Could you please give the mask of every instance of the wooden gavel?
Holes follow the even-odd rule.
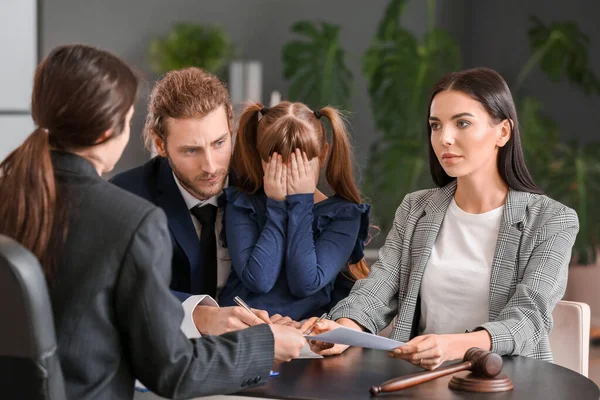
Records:
[[[432,371],[416,373],[386,381],[379,386],[373,386],[370,390],[371,395],[375,396],[380,393],[397,391],[407,388],[444,376],[458,372],[467,370],[471,371],[474,378],[479,378],[483,380],[488,380],[497,376],[502,370],[503,362],[501,356],[492,352],[477,348],[471,348],[466,352],[462,363]]]

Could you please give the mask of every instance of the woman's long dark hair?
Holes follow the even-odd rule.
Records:
[[[509,87],[501,76],[495,71],[488,68],[475,68],[458,72],[452,72],[443,77],[433,88],[427,112],[429,114],[432,101],[437,94],[442,91],[452,90],[466,93],[472,98],[480,103],[491,117],[498,123],[505,120],[511,121],[511,136],[507,143],[498,150],[498,171],[504,182],[512,189],[520,191],[535,193],[542,193],[533,180],[527,168],[521,144],[518,120],[515,105]],[[429,161],[431,175],[436,185],[442,187],[456,179],[447,175],[435,154],[430,139],[429,142]],[[427,121],[428,137],[431,138],[431,127]]]
[[[138,84],[138,80],[132,69],[117,57],[107,52],[84,45],[70,45],[56,48],[40,63],[35,72],[31,104],[32,117],[37,127],[22,144],[0,163],[0,233],[12,237],[37,256],[47,279],[52,281],[57,259],[67,234],[67,204],[63,188],[55,178],[51,157],[51,148],[67,151],[81,149],[99,144],[102,134],[113,128],[112,138],[120,134],[125,126],[126,116],[135,100]]]

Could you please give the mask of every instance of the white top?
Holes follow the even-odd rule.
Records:
[[[504,206],[481,214],[470,214],[460,209],[453,198],[450,204],[435,242],[423,276],[420,288],[421,312],[419,327],[419,334],[463,333],[468,329],[473,329],[489,320],[489,293],[491,269]]]

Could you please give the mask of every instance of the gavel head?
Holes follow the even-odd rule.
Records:
[[[463,361],[470,361],[472,364],[471,370],[474,376],[481,377],[494,378],[501,372],[503,364],[502,357],[496,353],[473,347],[466,352]]]

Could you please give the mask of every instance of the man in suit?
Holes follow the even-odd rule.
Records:
[[[215,299],[219,289],[224,286],[231,270],[229,256],[220,236],[223,209],[219,208],[220,196],[229,179],[229,169],[232,151],[232,136],[233,114],[228,92],[219,79],[198,68],[188,68],[167,73],[157,84],[151,94],[144,131],[146,147],[151,151],[155,149],[158,155],[143,165],[116,175],[111,181],[118,186],[146,199],[162,208],[166,212],[173,249],[171,290],[182,301],[186,313],[194,317],[185,319],[183,328],[189,335],[197,329],[202,334],[218,334],[248,327],[262,322],[240,307],[218,308]],[[262,320],[269,321],[267,312],[259,311]],[[277,316],[279,324],[290,321]]]

